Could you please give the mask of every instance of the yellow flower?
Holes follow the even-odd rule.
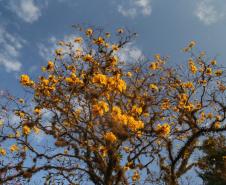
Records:
[[[216,65],[217,63],[217,61],[216,60],[212,60],[211,63],[212,65]]]
[[[11,152],[18,151],[18,146],[15,144],[13,144],[10,148],[10,150]]]
[[[20,118],[24,118],[25,117],[25,113],[21,111],[16,111],[15,114],[16,115],[20,117]]]
[[[191,82],[185,82],[187,83],[183,83],[182,85],[184,88],[193,89],[194,87],[193,83]]]
[[[100,146],[99,149],[99,151],[102,157],[105,157],[107,155],[107,151],[108,151],[106,147],[102,146]]]
[[[142,113],[142,107],[138,107],[135,105],[133,105],[132,110],[131,112],[139,115]]]
[[[154,91],[158,91],[158,87],[154,84],[150,84],[149,87],[150,89]]]
[[[93,59],[92,55],[88,54],[84,56],[83,59],[85,61],[92,62],[93,60]]]
[[[188,46],[189,48],[193,48],[196,44],[196,42],[195,41],[191,41]]]
[[[104,114],[105,113],[109,111],[109,108],[107,103],[103,101],[99,101],[98,103],[93,105],[92,110],[93,108],[93,112],[96,116],[97,115],[103,116]]]
[[[63,52],[63,49],[61,48],[59,48],[55,50],[55,54],[58,56],[61,56]]]
[[[113,106],[112,111],[112,115],[115,116],[113,115],[117,115],[121,114],[121,109],[117,106]]]
[[[158,69],[158,64],[154,62],[152,62],[149,67],[151,70],[155,70]]]
[[[20,132],[18,131],[16,131],[16,135],[15,135],[18,139],[20,136]]]
[[[34,110],[34,113],[38,115],[41,113],[41,109],[38,107],[37,106]]]
[[[140,179],[140,175],[139,175],[138,171],[135,171],[132,177],[132,181],[136,181]]]
[[[104,112],[108,112],[109,110],[108,104],[107,103],[103,101],[99,101],[98,104],[104,111]]]
[[[109,38],[111,34],[108,32],[105,33],[105,34],[107,38]]]
[[[169,99],[163,99],[163,102],[161,104],[161,108],[162,110],[166,110],[170,108],[170,103]]]
[[[24,102],[24,99],[20,98],[19,101],[19,103],[24,104],[25,100]]]
[[[29,76],[24,74],[20,76],[20,83],[25,86],[28,86],[33,85],[33,81],[31,81]]]
[[[217,70],[216,72],[215,70],[215,75],[219,77],[220,76],[222,75],[223,71],[221,70]]]
[[[206,74],[209,75],[213,74],[212,73],[212,69],[211,68],[207,68],[206,70]]]
[[[98,45],[100,45],[104,44],[104,39],[102,37],[98,37],[95,41],[94,39],[94,43]]]
[[[86,35],[89,36],[91,36],[93,34],[93,30],[90,28],[89,27],[86,31]]]
[[[82,43],[83,40],[82,37],[77,37],[73,40],[75,41],[73,42]]]
[[[23,133],[23,134],[28,135],[29,134],[31,130],[30,127],[29,127],[26,125],[24,125],[22,129]]]
[[[130,77],[132,77],[132,73],[131,72],[127,72],[127,76]]]
[[[169,135],[171,127],[170,126],[168,123],[164,123],[163,125],[158,124],[157,127],[157,132],[159,132],[159,134],[165,136]]]
[[[2,148],[0,148],[0,154],[3,156],[7,155],[6,154],[6,150]]]
[[[149,117],[151,115],[148,113],[144,113],[143,116],[145,117]]]
[[[52,70],[54,69],[54,63],[52,61],[48,61],[48,63],[46,69],[51,71]]]
[[[119,49],[118,45],[114,44],[112,46],[112,50],[114,51],[118,51]]]
[[[221,125],[219,121],[217,121],[216,123],[215,121],[214,128],[216,129],[220,128]]]
[[[197,67],[196,67],[194,62],[193,59],[190,58],[188,62],[189,66],[189,70],[193,73],[191,74],[195,74],[197,71]]]
[[[109,142],[114,143],[117,139],[118,138],[114,135],[115,134],[111,132],[107,132],[104,136],[105,140]]]
[[[109,60],[111,64],[111,65],[115,66],[118,62],[118,57],[116,56],[114,56],[109,59]]]
[[[107,85],[107,79],[106,75],[101,74],[97,74],[92,78],[92,82],[94,83],[98,83],[102,85]]]

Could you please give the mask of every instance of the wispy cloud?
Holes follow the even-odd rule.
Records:
[[[57,42],[61,41],[70,42],[73,44],[73,47],[75,50],[81,46],[79,44],[74,42],[74,39],[78,36],[74,35],[64,35],[62,39],[56,38],[58,37],[53,36],[48,39],[47,40],[49,41],[42,43],[38,43],[37,45],[39,53],[40,56],[46,60],[51,59],[49,58],[53,58],[54,54],[56,49],[60,47],[57,44]]]
[[[124,0],[126,1],[121,1],[124,3],[119,4],[117,8],[118,8],[118,12],[120,13],[124,16],[133,18],[138,15],[140,14],[146,16],[150,15],[152,11],[151,2],[151,0]]]
[[[28,23],[33,23],[33,22],[38,20],[38,19],[41,15],[41,11],[39,6],[36,4],[35,4],[34,0],[9,0],[9,7],[12,12],[13,12],[20,18],[24,21]]]
[[[140,50],[137,46],[136,47],[134,43],[130,43],[128,44],[118,52],[118,57],[119,55],[120,60],[125,62],[128,63],[140,60],[141,58],[141,61],[144,57],[144,55],[141,50],[141,48]]]
[[[225,2],[225,1],[213,0],[199,0],[196,5],[195,13],[194,11],[196,17],[202,22],[207,25],[210,25],[215,23],[219,21],[223,18],[225,17],[226,6],[224,6]]]
[[[3,65],[5,68],[7,72],[14,71],[18,71],[20,70],[22,65],[19,60],[20,52],[25,42],[25,41],[17,36],[13,35],[6,30],[5,28],[0,26],[0,65]]]

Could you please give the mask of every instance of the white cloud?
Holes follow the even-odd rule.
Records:
[[[11,34],[5,30],[6,29],[0,26],[0,65],[3,65],[5,68],[7,72],[14,71],[18,71],[20,70],[22,65],[19,60],[20,52],[20,51],[22,48],[25,41],[18,37]]]
[[[133,44],[135,43],[128,43],[125,47],[119,50],[118,55],[120,60],[125,62],[128,63],[144,59],[144,56],[142,52],[138,47]]]
[[[59,39],[53,36],[49,38],[47,43],[40,43],[36,46],[38,46],[39,54],[41,57],[47,60],[50,60],[48,59],[53,58],[55,50],[60,47],[57,44],[58,40],[59,41],[71,42],[73,45],[74,50],[75,50],[81,46],[79,44],[74,42],[74,38],[79,37],[75,35],[67,35],[62,38],[64,39]]]
[[[225,4],[225,0],[199,0],[196,5],[195,13],[194,11],[196,17],[202,22],[207,25],[210,25],[215,23],[219,21],[223,18],[225,17],[225,13],[226,9]]]
[[[118,6],[118,12],[120,13],[124,16],[133,18],[134,17],[140,14],[147,16],[151,14],[152,10],[151,4],[151,0],[127,0],[122,2],[125,2],[119,5]]]
[[[36,3],[35,5],[34,0],[10,0],[9,5],[10,10],[16,14],[19,17],[23,20],[28,23],[32,23],[37,20],[41,16],[41,12],[40,8]]]

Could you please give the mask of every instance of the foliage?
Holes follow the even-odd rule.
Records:
[[[202,178],[205,184],[210,185],[222,185],[226,184],[226,173],[225,175],[226,167],[226,141],[225,136],[221,135],[223,136],[217,137],[211,137],[206,140],[201,148],[205,155],[201,159],[200,157],[199,165],[198,165],[201,171],[202,172],[199,172],[200,177]]]
[[[111,35],[101,30],[89,28],[84,30],[80,28],[81,37],[77,37],[72,41],[59,41],[59,47],[55,51],[55,58],[42,68],[43,73],[37,80],[33,80],[26,74],[21,75],[20,82],[32,98],[23,99],[12,96],[6,93],[2,94],[1,105],[1,112],[2,122],[0,130],[1,161],[0,166],[1,184],[16,182],[25,184],[39,175],[45,178],[47,184],[54,182],[65,184],[84,184],[91,183],[99,185],[124,184],[156,184],[161,183],[175,185],[179,183],[179,179],[191,169],[197,165],[198,161],[190,162],[191,157],[199,148],[202,136],[212,133],[221,133],[226,130],[225,117],[226,107],[225,94],[224,67],[218,66],[215,59],[209,60],[203,51],[197,55],[192,51],[196,43],[192,41],[183,51],[189,54],[188,67],[171,67],[166,64],[167,58],[156,54],[152,60],[144,59],[137,61],[121,61],[120,52],[137,35],[123,29],[118,29],[116,34]],[[38,137],[43,137],[45,141],[40,143],[36,141]]]

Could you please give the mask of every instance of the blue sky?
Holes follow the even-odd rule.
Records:
[[[107,31],[113,32],[120,27],[125,27],[139,35],[136,41],[123,50],[122,56],[127,60],[132,60],[144,55],[150,58],[155,54],[159,53],[164,56],[170,56],[169,62],[173,65],[177,63],[186,65],[187,56],[180,50],[191,40],[197,40],[197,51],[205,50],[210,58],[217,56],[218,62],[225,65],[226,57],[226,0],[0,0],[0,90],[7,89],[16,95],[23,95],[24,92],[19,84],[18,78],[20,74],[27,73],[34,78],[40,74],[40,67],[46,64],[49,59],[53,58],[52,51],[57,40],[68,39],[67,35],[77,35],[71,27],[72,24],[94,25],[102,27]]]
[[[219,63],[223,64],[226,59],[226,39],[225,35],[226,31],[226,0],[125,0],[0,0],[0,89],[7,89],[13,92],[22,92],[18,82],[18,76],[23,73],[28,73],[35,78],[40,72],[40,66],[44,65],[48,60],[52,58],[52,50],[56,41],[67,38],[66,35],[77,35],[71,27],[72,24],[96,25],[102,27],[107,31],[113,31],[120,27],[125,27],[139,34],[139,38],[125,49],[123,54],[124,58],[135,59],[141,55],[149,57],[156,53],[164,55],[170,56],[170,63],[174,64],[177,63],[186,64],[186,56],[180,50],[191,40],[196,40],[198,44],[197,50],[207,50],[208,56],[213,57],[217,56]]]

